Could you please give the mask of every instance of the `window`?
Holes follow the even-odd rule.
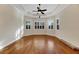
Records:
[[[35,22],[35,29],[39,29],[39,22]]]
[[[30,27],[30,21],[26,21],[26,29],[30,29],[31,25]]]
[[[53,23],[50,23],[49,25],[49,29],[53,29]]]
[[[40,29],[44,29],[44,22],[40,22]]]
[[[59,20],[57,18],[57,30],[59,30]]]
[[[44,22],[35,22],[35,29],[44,29]]]

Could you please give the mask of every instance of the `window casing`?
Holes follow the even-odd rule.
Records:
[[[26,29],[31,29],[30,21],[26,21]]]
[[[57,18],[57,30],[59,30],[59,20]]]
[[[35,22],[35,29],[44,29],[44,22]]]
[[[50,28],[48,29],[53,29],[53,23],[52,23],[48,26]]]

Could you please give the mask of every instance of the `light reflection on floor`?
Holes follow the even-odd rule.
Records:
[[[44,38],[38,38],[40,39],[36,38],[34,40],[34,47],[36,47],[38,49],[44,49],[45,43],[45,42]]]
[[[54,49],[54,42],[53,42],[50,40],[48,40],[48,48],[50,51]]]

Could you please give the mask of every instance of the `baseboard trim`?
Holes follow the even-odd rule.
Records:
[[[61,41],[66,45],[72,49],[75,50],[79,51],[79,48],[68,42],[62,39],[59,40]]]
[[[79,47],[77,47],[70,43],[54,35],[47,34],[50,36],[53,36],[59,39],[61,42],[69,47],[74,50],[79,51]]]
[[[12,41],[5,45],[0,48],[0,50],[3,50],[5,48],[18,40],[21,40],[19,39],[16,40],[16,39]],[[21,36],[21,38],[22,38],[22,37]]]
[[[28,35],[24,35],[23,37],[27,36],[38,35],[48,35],[46,34],[30,34]]]

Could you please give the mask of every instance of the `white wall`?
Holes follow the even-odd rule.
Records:
[[[60,19],[60,31],[57,31],[56,36],[60,38],[65,41],[67,41],[70,45],[71,43],[71,46],[79,48],[79,31],[78,33],[79,29],[79,5],[70,5],[70,6],[66,8],[60,13],[55,17]]]
[[[23,29],[22,29],[23,23],[22,23],[23,22],[23,14],[17,9],[9,5],[0,5],[0,49],[4,47],[17,39],[21,38],[19,36],[23,36],[21,35],[21,32],[23,32]],[[20,31],[19,30],[20,29]],[[22,31],[21,30],[22,29]],[[18,35],[20,35],[18,36]],[[17,31],[18,31],[18,32]],[[16,37],[17,36],[17,37]]]
[[[33,18],[29,17],[26,16],[24,21],[25,27],[24,25],[25,29],[24,32],[24,36],[31,35],[44,35],[42,34],[46,35],[44,34],[51,35],[53,36],[54,34],[54,29],[50,30],[52,29],[48,29],[48,25],[49,23],[47,22],[52,22],[53,21],[54,23],[54,17],[50,18],[39,18],[41,19],[37,18]],[[34,26],[36,21],[43,22],[45,22],[45,26],[44,29],[35,29]],[[26,21],[30,21],[31,23],[31,29],[29,30],[30,29],[26,29]]]

